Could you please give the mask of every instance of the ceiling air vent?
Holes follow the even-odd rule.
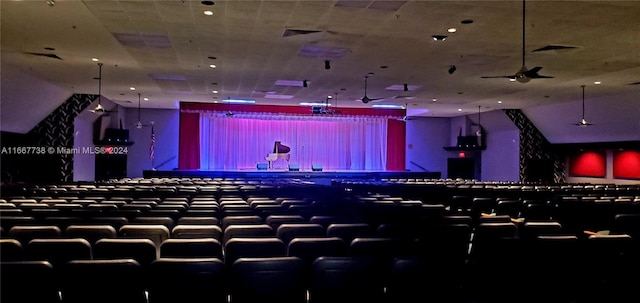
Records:
[[[41,53],[25,52],[25,54],[29,54],[30,55],[46,57],[60,60],[64,60],[63,59],[55,54]]]
[[[539,52],[552,51],[556,52],[561,51],[565,51],[572,50],[577,48],[579,48],[575,46],[557,45],[548,45],[534,50],[531,52]]]
[[[304,35],[316,33],[321,32],[320,30],[310,30],[292,29],[285,29],[285,30],[282,37],[287,37],[299,35]]]

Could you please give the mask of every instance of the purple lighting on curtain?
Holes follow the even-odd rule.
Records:
[[[310,170],[312,164],[320,164],[327,170],[387,170],[387,117],[337,117],[330,119],[314,119],[307,117],[276,115],[254,115],[225,117],[219,113],[200,113],[200,170],[233,170],[254,169],[257,162],[265,162],[265,157],[273,150],[274,142],[279,141],[290,148],[290,163],[299,165],[302,170]],[[286,161],[279,164],[284,169]]]

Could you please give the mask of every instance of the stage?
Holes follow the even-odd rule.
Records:
[[[402,171],[360,171],[354,170],[332,171],[328,170],[318,171],[305,170],[297,171],[281,170],[283,169],[259,170],[222,170],[216,171],[194,170],[147,170],[143,171],[143,177],[148,178],[214,178],[237,179],[265,179],[269,178],[282,179],[313,179],[309,181],[332,180],[363,179],[370,180],[393,179],[437,179],[441,178],[441,172],[424,172]]]

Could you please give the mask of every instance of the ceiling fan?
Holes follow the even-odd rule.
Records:
[[[359,100],[362,102],[366,104],[370,102],[373,102],[383,100],[387,98],[369,98],[367,95],[367,80],[369,76],[370,75],[366,75],[365,77],[364,75],[364,96]]]
[[[575,125],[585,127],[593,124],[586,121],[585,116],[585,102],[584,97],[585,85],[582,85],[582,118],[579,122],[574,124]]]
[[[525,62],[525,0],[523,0],[522,15],[522,66],[519,71],[512,75],[494,76],[484,76],[480,78],[507,78],[513,81],[517,81],[521,83],[528,83],[531,79],[550,78],[555,78],[551,76],[544,76],[537,73],[543,68],[539,66],[529,69],[527,68]]]

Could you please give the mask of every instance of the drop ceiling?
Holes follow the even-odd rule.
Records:
[[[150,100],[142,103],[143,108],[176,108],[179,101],[214,103],[229,99],[251,99],[258,104],[297,105],[302,102],[322,102],[332,95],[332,103],[347,107],[369,107],[373,104],[405,105],[422,116],[447,117],[476,113],[479,106],[485,111],[502,108],[526,108],[565,102],[580,102],[582,85],[587,85],[587,99],[605,99],[621,103],[638,102],[640,88],[640,1],[527,1],[525,29],[525,57],[527,68],[541,67],[540,74],[555,77],[550,79],[534,79],[527,83],[512,82],[505,78],[485,79],[480,77],[515,74],[522,66],[522,1],[217,1],[209,6],[190,0],[97,1],[56,0],[52,6],[43,1],[1,1],[2,64],[17,66],[24,72],[73,92],[98,94],[98,65],[90,59],[96,58],[103,64],[102,95],[120,105],[137,107],[138,93]],[[364,76],[368,76],[367,96],[384,99],[375,103],[363,104]],[[432,35],[447,35],[445,41],[434,41]],[[454,33],[447,32],[452,27],[458,30]],[[456,72],[448,73],[453,64]]]

